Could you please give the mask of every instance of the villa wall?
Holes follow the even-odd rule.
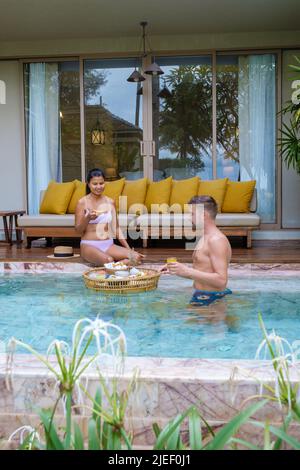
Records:
[[[220,50],[225,49],[234,49],[238,50],[248,48],[291,48],[300,45],[300,31],[268,31],[266,32],[252,32],[217,34],[166,35],[160,36],[155,36],[151,35],[151,49],[157,51],[177,52],[184,51],[199,51],[216,49]],[[79,38],[59,40],[21,41],[0,42],[0,58],[15,57],[53,56],[87,54],[104,54],[108,52],[111,54],[125,54],[129,52],[136,52],[140,44],[140,37],[111,37],[109,38],[88,38],[90,39]]]
[[[26,207],[25,189],[25,159],[23,145],[22,116],[22,106],[20,92],[20,68],[18,60],[0,61],[0,79],[5,80],[7,87],[7,105],[0,105],[0,162],[1,168],[6,170],[0,172],[0,209],[20,209]],[[298,46],[298,57],[300,53],[300,32],[294,31],[284,31],[280,32],[216,34],[186,35],[176,36],[151,36],[151,43],[153,50],[169,53],[181,53],[193,50],[197,53],[207,50],[225,50],[259,49],[266,48],[270,49],[283,48],[290,49],[283,52],[282,75],[282,102],[290,98],[291,83],[289,79],[288,66]],[[134,55],[140,39],[136,37],[120,38],[112,38],[60,40],[11,42],[0,42],[0,58],[25,57],[51,57],[101,54],[118,55]],[[300,220],[300,177],[292,170],[287,170],[286,166],[282,163],[282,188],[278,188],[282,193],[282,228],[285,229],[284,237],[299,238]],[[263,236],[260,231],[257,237]]]
[[[23,209],[26,207],[25,194],[26,190],[25,183],[25,163],[24,158],[22,122],[20,87],[20,77],[19,62],[15,60],[13,61],[0,61],[0,76],[6,85],[6,104],[0,104],[0,210],[12,210]],[[0,224],[0,233],[2,239],[3,237],[3,226],[1,217]]]

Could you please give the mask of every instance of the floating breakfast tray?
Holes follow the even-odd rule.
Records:
[[[144,268],[140,270],[143,271],[144,275],[135,277],[119,279],[109,278],[106,279],[102,278],[94,278],[94,274],[104,275],[108,272],[102,268],[93,268],[83,273],[83,276],[86,287],[99,291],[118,294],[131,293],[147,291],[156,289],[160,275],[160,273],[156,270]]]

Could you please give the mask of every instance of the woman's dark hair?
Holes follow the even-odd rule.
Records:
[[[86,188],[86,195],[87,195],[91,192],[89,187],[88,184],[93,177],[103,177],[104,179],[104,174],[102,170],[97,168],[91,169],[88,173],[86,180],[87,181]]]

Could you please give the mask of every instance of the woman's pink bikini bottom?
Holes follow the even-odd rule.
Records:
[[[88,245],[94,247],[100,251],[105,252],[113,245],[113,239],[107,239],[103,240],[81,240],[81,245],[83,244]]]

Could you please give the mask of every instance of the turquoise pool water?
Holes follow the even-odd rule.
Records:
[[[0,279],[0,341],[6,341],[12,336],[29,343],[41,352],[45,352],[50,342],[56,338],[70,341],[72,329],[77,320],[84,317],[95,318],[99,313],[102,320],[111,321],[120,326],[126,334],[128,345],[128,356],[154,356],[192,358],[219,358],[252,359],[262,338],[257,318],[258,311],[262,313],[267,329],[275,329],[277,333],[292,342],[300,338],[300,278],[285,276],[283,278],[252,275],[231,279],[229,285],[233,293],[220,302],[219,306],[209,312],[187,307],[192,291],[190,281],[169,276],[162,277],[159,283],[159,288],[155,291],[127,296],[109,296],[87,289],[84,284],[80,274],[1,274]]]

